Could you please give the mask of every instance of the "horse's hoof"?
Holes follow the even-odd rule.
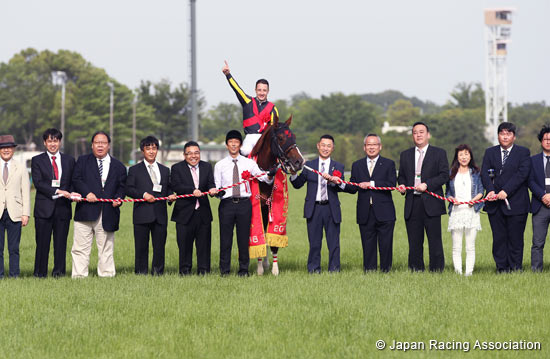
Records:
[[[264,269],[262,264],[258,262],[257,273],[258,276],[262,276],[264,273]]]
[[[278,276],[279,274],[278,264],[276,261],[274,264],[273,262],[272,273],[274,276]]]

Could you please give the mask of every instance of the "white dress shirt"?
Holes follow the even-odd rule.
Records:
[[[103,169],[102,171],[102,175],[101,179],[102,185],[105,183],[108,176],[110,166],[111,158],[109,154],[107,154],[102,160]],[[100,161],[96,156],[96,159],[98,167],[99,168]]]
[[[199,164],[198,162],[196,166],[193,166],[188,163],[187,164],[193,177],[193,168],[196,168],[196,172],[197,178],[201,179],[200,178],[200,175]]]
[[[328,183],[324,178],[320,177],[319,176],[317,191],[316,197],[316,201],[328,200]],[[317,170],[322,173],[322,166],[323,162],[325,164],[324,169],[324,173],[329,173],[330,171],[330,166],[331,160],[332,159],[328,158],[325,160],[321,160],[323,159],[319,158],[319,163],[318,168]],[[323,183],[325,183],[327,187],[327,198],[322,200],[321,195],[321,187]]]
[[[415,167],[415,174],[422,171],[420,170],[422,169],[417,169],[416,166],[417,166],[420,154],[419,150],[422,150],[423,152],[423,162],[426,156],[427,150],[429,146],[429,144],[428,143],[425,147],[421,148],[415,146],[415,163],[414,161]]]
[[[379,154],[376,158],[372,159],[371,159],[367,157],[367,171],[372,165],[372,170],[374,174],[374,170],[376,167],[376,163],[380,157]],[[371,178],[370,182],[370,186],[375,187],[375,181]]]
[[[225,187],[233,184],[233,170],[234,166],[233,157],[228,156],[216,163],[214,170],[214,179],[217,188]],[[256,162],[248,158],[241,155],[236,156],[237,161],[237,165],[239,173],[239,182],[242,182],[242,173],[245,171],[249,171],[252,177],[264,173],[258,166]],[[240,198],[251,196],[250,188],[249,184],[247,187],[244,183],[240,185]],[[258,178],[258,180],[269,184],[273,183],[273,179],[269,180],[267,174]],[[232,197],[232,190],[228,189],[222,198],[223,199]]]
[[[52,160],[52,156],[54,156],[56,157],[55,161],[57,165],[58,171],[58,180],[61,180],[62,172],[61,160],[61,156],[59,151],[54,154],[50,153],[51,152],[46,151],[47,155],[48,155],[50,164],[52,167],[52,174],[53,172],[53,167]]]
[[[156,176],[159,185],[161,181],[161,177],[160,170],[158,164],[159,163],[155,160],[152,164],[145,160],[142,162],[144,162],[147,172],[150,176],[150,167],[148,166],[152,165],[152,169]]]
[[[505,149],[500,146],[501,164],[504,158],[504,154],[503,152]],[[512,148],[513,148],[513,145],[511,146],[507,149],[508,153],[508,157],[510,156]]]

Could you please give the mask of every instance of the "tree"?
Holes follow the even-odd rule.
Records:
[[[394,126],[410,126],[421,119],[420,108],[414,107],[410,101],[402,99],[396,101],[391,105],[389,107],[387,113],[388,122]]]
[[[462,82],[455,86],[454,90],[450,94],[454,102],[451,102],[451,106],[460,108],[464,109],[485,108],[485,95],[482,87],[480,83],[474,83],[476,84]],[[472,87],[476,87],[473,90]]]
[[[158,131],[159,138],[165,151],[162,152],[162,161],[164,161],[166,155],[174,144],[182,142],[189,135],[189,121],[190,111],[189,107],[190,93],[189,87],[185,84],[181,84],[172,89],[171,81],[164,79],[156,83],[148,81],[142,81],[138,90],[139,96],[142,101],[153,108],[155,120],[161,125]],[[197,102],[200,110],[204,105],[204,98],[199,98]],[[201,120],[202,115],[199,115],[199,120]]]
[[[241,131],[243,126],[242,119],[242,109],[239,104],[227,103],[222,102],[208,111],[205,117],[201,122],[201,139],[206,142],[213,141],[220,143],[224,142],[226,133],[231,129],[236,129]]]

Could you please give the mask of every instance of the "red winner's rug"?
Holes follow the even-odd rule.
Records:
[[[288,246],[288,237],[286,233],[286,225],[288,213],[288,186],[286,174],[280,169],[276,172],[274,180],[272,193],[270,198],[271,202],[269,213],[269,221],[267,229],[267,233],[264,233],[264,228],[261,210],[259,184],[256,179],[250,182],[251,188],[252,216],[249,243],[249,254],[250,258],[266,257],[266,241],[269,246],[284,248]]]

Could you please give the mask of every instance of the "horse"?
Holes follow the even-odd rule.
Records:
[[[286,122],[282,123],[275,117],[272,124],[267,125],[258,141],[250,153],[250,158],[255,158],[258,165],[262,170],[267,171],[278,165],[286,174],[295,174],[302,169],[305,161],[296,143],[296,138],[289,128],[292,120],[292,115]],[[264,228],[264,233],[267,229],[269,216],[269,201],[272,194],[273,184],[269,185],[263,182],[259,182],[260,198],[261,209]],[[272,269],[272,275],[279,275],[278,264],[276,260],[279,247],[269,246],[274,259]],[[257,274],[262,275],[269,267],[269,261],[267,257],[258,259],[258,265]]]

